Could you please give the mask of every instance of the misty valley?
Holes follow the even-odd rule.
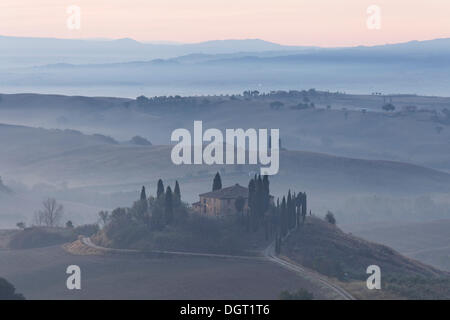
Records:
[[[450,155],[447,151],[450,98],[411,95],[356,95],[310,89],[264,92],[254,90],[232,95],[138,97],[134,99],[30,94],[2,94],[0,101],[0,170],[0,260],[0,275],[13,283],[17,291],[27,298],[88,299],[104,298],[195,299],[432,299],[449,297]],[[80,267],[82,290],[67,290],[64,286],[66,275],[55,271],[74,264]],[[368,290],[366,268],[376,264],[381,270],[382,290]],[[268,175],[263,166],[277,160],[277,174]],[[199,118],[207,130],[199,129]]]
[[[162,300],[185,300],[164,316],[168,318],[188,317],[255,316],[277,318],[277,300],[450,300],[450,67],[450,39],[423,27],[424,16],[433,10],[421,10],[408,25],[405,11],[393,20],[391,2],[363,9],[332,2],[333,17],[307,3],[297,12],[294,1],[285,8],[264,2],[246,9],[226,3],[219,13],[214,2],[203,3],[201,10],[192,3],[180,12],[180,4],[168,6],[171,12],[151,20],[148,15],[168,7],[161,5],[150,10],[151,0],[133,6],[131,0],[125,4],[110,3],[106,12],[90,1],[70,7],[70,27],[63,38],[17,37],[29,26],[37,26],[28,33],[35,35],[52,25],[51,34],[60,34],[52,19],[64,22],[50,2],[42,6],[2,4],[0,28],[11,34],[0,36],[0,299],[21,300],[158,300],[155,307],[166,308]],[[127,37],[134,35],[165,37],[172,29],[178,42],[139,41]],[[260,33],[291,43],[312,43],[308,45],[289,45],[241,37]],[[436,13],[430,24],[444,25],[447,18]],[[314,28],[314,22],[323,26],[334,21],[335,28]],[[350,26],[352,31],[343,38],[335,35]],[[236,40],[225,40],[235,28]],[[284,303],[299,311],[304,305]],[[359,18],[344,15],[362,11]],[[193,37],[179,44],[178,37]],[[418,27],[416,35],[403,35]],[[438,38],[424,41],[424,34]],[[224,303],[204,300],[236,300]],[[397,39],[420,39],[404,43]],[[45,22],[32,23],[46,15]],[[330,47],[339,40],[345,45]],[[191,31],[198,23],[202,30]],[[301,29],[290,27],[303,22]],[[148,13],[140,21],[139,12]],[[408,4],[408,13],[416,7]]]

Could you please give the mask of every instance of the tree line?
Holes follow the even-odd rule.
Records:
[[[99,217],[100,221],[104,228],[114,229],[125,228],[128,226],[139,226],[151,230],[162,230],[165,226],[181,223],[187,218],[188,212],[188,206],[181,201],[181,192],[179,183],[176,180],[173,192],[171,186],[164,187],[164,182],[160,178],[157,184],[156,195],[147,197],[147,193],[144,185],[141,189],[139,200],[135,201],[131,208],[120,207],[115,209],[110,213],[106,211],[99,211]]]

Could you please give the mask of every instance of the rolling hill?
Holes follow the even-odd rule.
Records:
[[[147,104],[140,104],[136,100],[117,98],[24,94],[0,95],[0,113],[3,123],[20,124],[35,127],[76,129],[86,133],[100,133],[111,136],[118,140],[128,140],[132,137],[139,135],[158,145],[169,145],[171,132],[178,127],[192,129],[194,120],[203,120],[204,126],[223,130],[229,128],[279,128],[283,146],[290,150],[306,150],[337,155],[345,157],[406,162],[450,172],[450,154],[448,144],[450,134],[449,121],[450,98],[409,95],[358,95],[313,91],[293,91],[291,93],[263,95],[255,97],[206,96],[171,98],[160,97],[158,101]],[[390,100],[396,107],[396,112],[381,112],[381,105]],[[292,109],[304,102],[305,98],[316,108]],[[269,106],[274,101],[281,102],[284,106],[277,111]]]
[[[362,236],[366,239],[387,245],[412,258],[417,259],[444,270],[450,271],[450,219],[440,219],[440,220],[421,222],[406,222],[393,224],[357,225],[347,227],[353,234]]]
[[[0,146],[1,154],[0,161],[4,174],[24,181],[45,182],[54,185],[65,182],[74,187],[110,186],[119,185],[136,185],[156,180],[161,177],[169,180],[178,179],[189,184],[198,184],[220,169],[225,176],[245,184],[251,174],[259,171],[256,165],[242,166],[173,165],[170,159],[171,146],[163,145],[136,145],[122,144],[109,137],[97,134],[87,135],[71,130],[52,130],[10,125],[0,125]],[[372,192],[392,194],[409,194],[429,192],[450,192],[450,174],[415,165],[391,161],[354,159],[311,152],[285,150],[280,152],[280,173],[272,179],[274,187],[281,189],[283,185],[315,190],[342,192]]]
[[[365,299],[383,298],[397,299],[401,298],[418,299],[448,299],[450,295],[450,274],[412,259],[405,257],[387,246],[367,241],[343,232],[337,227],[321,219],[313,216],[307,219],[304,225],[290,235],[282,246],[281,255],[304,266],[315,270],[332,278],[339,279],[340,283],[357,297]],[[374,290],[370,292],[365,286],[365,281],[368,277],[366,270],[369,265],[377,265],[381,271],[382,290]],[[389,297],[388,294],[394,295]]]

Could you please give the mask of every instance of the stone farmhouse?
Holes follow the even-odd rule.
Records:
[[[247,212],[248,208],[248,188],[235,184],[234,186],[223,188],[219,190],[214,191],[205,193],[199,195],[200,201],[193,203],[192,206],[195,212],[204,215],[211,217],[221,217],[229,215],[233,215],[237,213],[235,205],[236,200],[241,197],[245,200],[245,204],[242,212]]]

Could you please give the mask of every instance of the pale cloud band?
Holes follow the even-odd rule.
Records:
[[[344,0],[340,1],[330,0],[249,0],[245,1],[175,0],[38,0],[2,0],[0,4],[0,29],[2,35],[71,38],[119,38],[128,37],[143,41],[163,41],[196,42],[217,39],[227,39],[258,38],[283,44],[331,46],[367,44],[377,44],[416,40],[450,37],[450,1],[446,0]],[[374,32],[367,25],[367,9],[374,5],[381,8],[383,27]],[[82,28],[67,28],[67,8],[74,5],[80,7],[83,13],[82,19],[83,23]]]

